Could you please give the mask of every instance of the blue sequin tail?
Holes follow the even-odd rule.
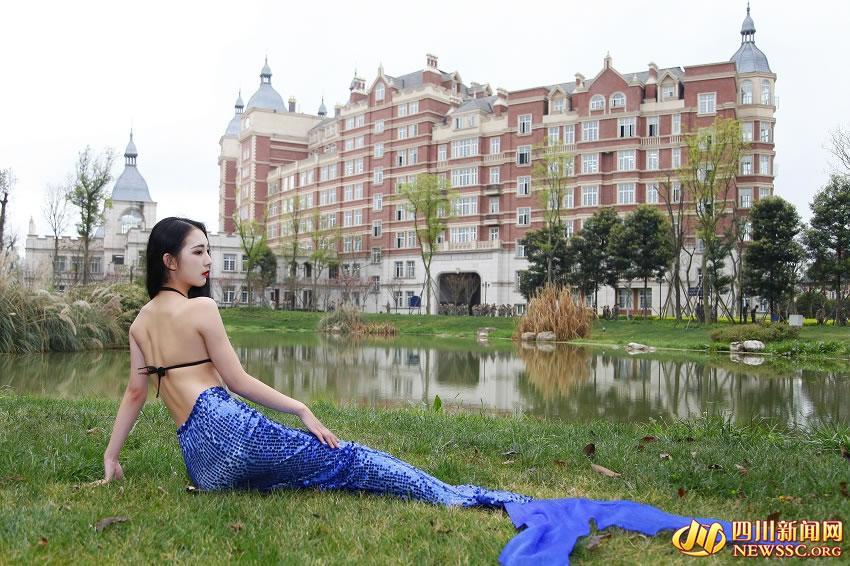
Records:
[[[340,441],[340,448],[334,449],[324,446],[311,434],[302,430],[290,428],[269,419],[259,412],[232,397],[222,387],[214,387],[201,393],[188,419],[178,430],[178,438],[190,478],[199,489],[210,490],[243,488],[265,490],[284,488],[305,488],[359,490],[450,506],[475,506],[500,507],[509,502],[525,503],[533,499],[525,495],[471,485],[453,486],[387,453],[353,442]]]

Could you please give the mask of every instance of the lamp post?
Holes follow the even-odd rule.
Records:
[[[486,281],[485,280],[482,284],[483,290],[483,303],[487,305],[487,289],[490,285],[490,283]]]

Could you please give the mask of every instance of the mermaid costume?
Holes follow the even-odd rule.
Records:
[[[338,449],[325,446],[312,434],[277,423],[234,397],[222,386],[205,389],[197,399],[188,418],[177,430],[177,437],[191,482],[200,490],[306,488],[356,490],[390,495],[448,506],[504,508],[517,528],[527,527],[505,545],[499,559],[504,565],[533,563],[537,566],[549,564],[569,564],[569,556],[578,538],[590,534],[589,520],[594,518],[599,529],[616,526],[650,535],[688,525],[692,518],[669,514],[646,504],[629,501],[598,501],[580,498],[536,500],[526,495],[471,485],[451,485],[389,454],[357,443],[340,440]],[[731,540],[731,524],[720,521],[727,539]],[[699,523],[708,524],[714,519],[697,519]]]

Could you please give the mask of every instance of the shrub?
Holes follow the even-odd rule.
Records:
[[[514,339],[519,339],[523,333],[550,331],[554,332],[557,341],[566,341],[590,336],[593,315],[592,311],[575,302],[569,288],[546,285],[537,291],[528,306],[527,314],[521,317],[517,325],[514,335]]]
[[[747,340],[758,340],[765,343],[769,342],[773,342],[796,338],[799,333],[799,329],[788,325],[784,323],[773,323],[766,322],[758,324],[732,325],[712,331],[711,335],[711,339],[716,342],[739,342]]]

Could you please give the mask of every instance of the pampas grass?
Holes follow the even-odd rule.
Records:
[[[103,285],[97,284],[70,289],[65,295],[26,288],[4,263],[9,259],[0,258],[0,353],[27,353],[49,351],[66,352],[126,346],[128,328],[142,304],[144,291],[137,286],[123,284]]]
[[[557,287],[548,285],[539,289],[530,302],[526,314],[522,316],[517,325],[513,338],[518,340],[524,332],[536,332],[553,331],[558,342],[590,337],[592,322],[592,312],[574,301],[570,289],[566,287]]]

